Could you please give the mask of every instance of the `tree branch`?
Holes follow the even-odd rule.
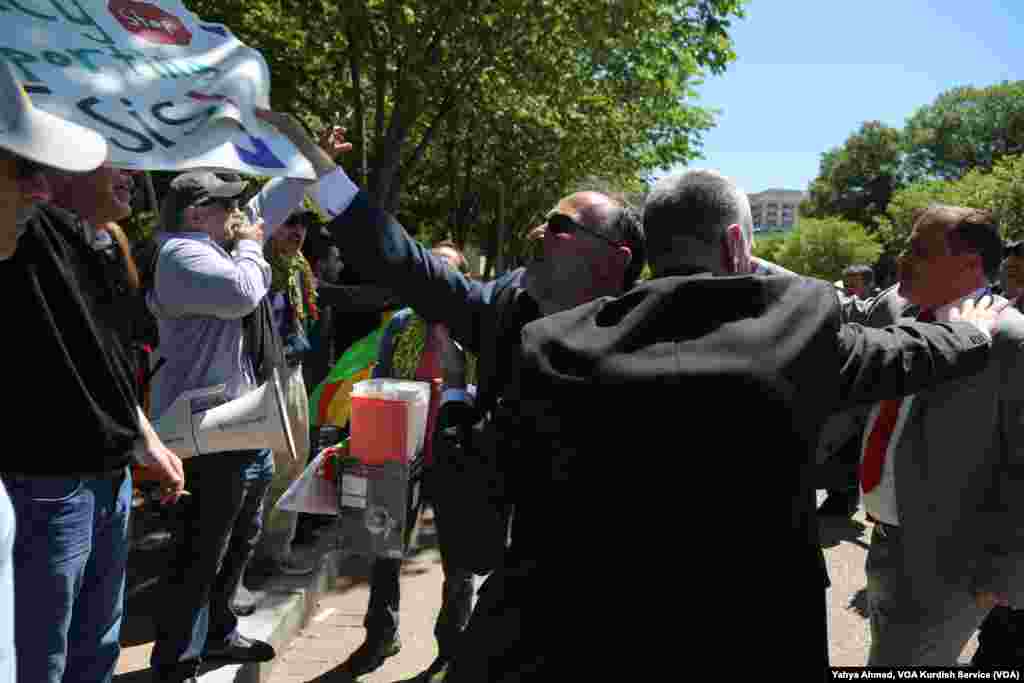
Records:
[[[355,133],[354,140],[358,141],[360,156],[366,155],[365,149],[368,142],[364,124],[365,118],[365,107],[362,94],[362,68],[360,50],[360,45],[352,29],[349,26],[346,32],[349,44],[349,61],[350,73],[352,80],[354,97],[353,97]],[[366,169],[361,167],[360,172],[362,186],[372,190],[368,185],[369,180],[366,176]]]
[[[426,149],[432,141],[438,126],[441,122],[455,107],[455,92],[450,92],[440,106],[438,111],[433,120],[428,127],[413,153],[407,161],[402,164],[403,174],[408,173],[421,161]]]

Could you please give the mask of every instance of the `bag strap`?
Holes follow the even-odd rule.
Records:
[[[164,246],[151,237],[148,242],[141,247],[139,251],[140,261],[144,261],[145,265],[140,274],[140,288],[144,301],[155,286],[155,279],[159,257]],[[166,357],[161,357],[152,368],[147,371],[141,378],[141,387],[144,392],[149,390],[152,379],[166,362]]]
[[[263,297],[255,310],[243,318],[243,353],[247,354],[252,364],[255,377],[258,383],[266,382],[276,367],[283,376],[286,365],[282,340],[273,325],[273,315],[268,295]]]
[[[143,387],[148,387],[153,377],[160,368],[165,364],[167,359],[165,357],[161,357],[156,363],[143,377],[142,381]]]
[[[140,257],[136,262],[144,262],[144,266],[140,274],[140,283],[142,291],[147,294],[151,291],[155,285],[155,279],[158,261],[163,246],[151,238],[148,243],[141,246],[138,253]]]

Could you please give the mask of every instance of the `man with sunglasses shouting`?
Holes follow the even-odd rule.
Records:
[[[336,217],[329,226],[344,262],[364,279],[387,287],[426,321],[447,325],[451,338],[479,356],[477,408],[490,430],[494,420],[489,419],[509,385],[516,380],[522,326],[542,316],[574,307],[600,297],[616,296],[633,287],[645,263],[645,244],[638,214],[619,200],[597,192],[579,192],[561,199],[546,217],[539,257],[529,264],[522,278],[501,278],[495,283],[480,283],[448,267],[443,260],[412,239],[393,217],[381,210],[346,177],[333,176],[316,187],[321,206]],[[503,564],[513,573],[521,560],[517,555],[517,539],[537,538],[546,534],[544,521],[527,510],[519,496],[528,493],[518,489],[507,498],[517,504],[510,553]],[[473,618],[485,620],[503,611],[501,590],[484,587]],[[492,636],[495,649],[519,630],[519,624],[509,624],[510,631]],[[524,650],[510,647],[503,662],[517,667]],[[503,569],[488,578],[488,585],[502,584]],[[470,680],[497,680],[493,676],[467,672]],[[506,534],[496,534],[496,539],[485,539],[481,546],[502,542]],[[460,538],[459,544],[464,550],[468,539]],[[494,672],[499,670],[503,663],[494,662]]]
[[[226,384],[223,401],[237,398],[258,387],[262,366],[274,365],[275,332],[269,324],[270,308],[264,301],[271,284],[271,269],[263,254],[264,243],[301,202],[311,184],[302,180],[275,178],[242,207],[238,203],[247,186],[239,177],[220,176],[210,171],[192,171],[175,177],[161,206],[161,224],[147,304],[158,320],[160,344],[156,354],[166,361],[153,377],[152,415],[158,419],[184,391]],[[164,683],[192,680],[202,660],[229,662],[262,662],[275,658],[273,646],[241,636],[232,602],[262,532],[262,508],[274,471],[273,453],[267,448],[201,455],[185,462],[193,494],[177,507],[179,531],[164,585],[166,609],[156,615],[157,636],[151,658],[154,680]],[[257,108],[256,115],[274,125],[310,160],[319,178],[329,177],[336,165],[292,117]],[[322,144],[336,152],[346,148],[326,137]]]

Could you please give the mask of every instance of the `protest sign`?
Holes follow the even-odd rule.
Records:
[[[206,167],[259,175],[315,178],[312,167],[287,139],[254,116],[253,106],[269,108],[270,75],[262,54],[244,45],[223,25],[206,23],[186,9],[179,0],[0,0],[0,56],[10,61],[36,107],[99,131],[110,142],[112,164],[123,168],[169,170]]]

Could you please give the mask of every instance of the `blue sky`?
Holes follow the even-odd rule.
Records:
[[[1006,80],[1024,80],[1024,0],[750,0],[745,19],[734,22],[732,30],[737,58],[722,76],[710,77],[697,88],[699,105],[722,110],[716,127],[704,135],[703,159],[692,161],[690,167],[713,167],[732,177],[746,192],[758,192],[770,187],[805,190],[817,173],[821,153],[842,143],[863,121],[876,119],[899,128],[917,108],[930,103],[942,92],[958,85],[986,86]]]

